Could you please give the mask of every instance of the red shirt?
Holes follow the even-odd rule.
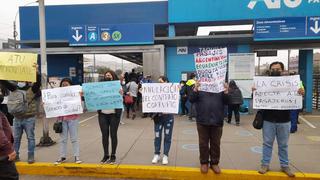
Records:
[[[5,115],[1,112],[0,113],[0,157],[3,156],[7,156],[10,154],[14,151],[13,144],[13,140],[12,131],[8,121]]]

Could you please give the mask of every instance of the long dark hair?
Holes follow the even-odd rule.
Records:
[[[109,73],[112,75],[113,79],[113,82],[115,80],[119,80],[118,76],[116,75],[114,71],[110,70],[107,70],[104,74],[104,80],[106,80],[105,77],[106,74]]]
[[[68,82],[70,85],[73,85],[72,80],[69,78],[63,78],[60,83],[60,87],[62,87],[62,83],[64,82]]]
[[[239,89],[238,86],[237,86],[235,81],[233,80],[232,79],[229,83],[229,89]]]

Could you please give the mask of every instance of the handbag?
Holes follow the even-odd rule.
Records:
[[[263,125],[263,110],[258,110],[256,114],[253,122],[252,123],[253,127],[256,129],[262,129]]]
[[[128,94],[127,93],[124,97],[124,100],[125,104],[133,104],[134,102],[134,101],[132,96]],[[130,84],[128,88],[127,92],[129,92],[131,84]]]
[[[56,121],[53,126],[53,131],[54,129],[55,133],[62,133],[62,129],[63,129],[62,125],[62,121]]]
[[[133,104],[134,100],[133,102],[133,97],[129,95],[125,95],[124,100],[125,104]]]

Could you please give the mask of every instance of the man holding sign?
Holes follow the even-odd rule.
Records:
[[[36,64],[33,64],[32,63],[30,73],[37,77],[29,78],[29,76],[24,77],[8,76],[4,76],[1,73],[0,79],[4,78],[6,80],[0,80],[0,82],[4,88],[10,91],[7,104],[9,113],[14,116],[13,126],[14,134],[14,147],[17,154],[16,161],[20,160],[19,152],[23,131],[25,131],[27,136],[28,142],[28,164],[34,163],[35,140],[35,136],[34,132],[35,128],[35,123],[37,111],[36,102],[41,96],[40,85],[41,87],[41,76],[37,75],[37,71]],[[18,56],[13,56],[8,61],[14,64],[25,61],[24,57]],[[19,82],[13,81],[6,81],[9,80],[16,80]],[[16,72],[22,71],[22,68]]]
[[[290,109],[300,109],[302,106],[302,96],[304,93],[304,89],[299,88],[300,81],[299,76],[294,76],[280,77],[284,70],[284,66],[282,62],[273,62],[270,66],[270,77],[254,77],[255,84],[253,96],[254,106],[255,109],[263,109],[263,150],[260,170],[259,173],[264,174],[269,170],[269,165],[272,157],[273,143],[276,137],[277,138],[278,148],[278,154],[282,171],[290,177],[294,177],[295,176],[289,168],[288,151],[288,143],[290,132]]]
[[[227,51],[225,47],[224,49],[216,49],[195,54],[195,61],[199,82],[196,83],[189,97],[191,103],[195,104],[197,114],[196,117],[199,140],[200,161],[201,167],[201,173],[208,173],[208,164],[210,164],[210,168],[217,174],[221,173],[220,167],[218,166],[220,159],[220,143],[222,135],[224,114],[224,107],[228,102],[227,89],[224,83],[225,81],[227,63],[226,59],[227,55]]]

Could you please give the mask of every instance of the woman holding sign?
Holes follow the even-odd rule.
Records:
[[[79,152],[80,154],[79,147],[78,131],[79,121],[79,115],[75,114],[72,115],[62,116],[58,117],[58,121],[62,121],[62,133],[60,133],[60,158],[53,164],[57,165],[65,162],[66,160],[67,150],[67,146],[68,134],[70,134],[70,139],[72,144],[74,159],[75,163],[79,164],[83,162],[79,159]],[[72,81],[68,78],[63,78],[60,83],[60,87],[72,86]]]
[[[162,137],[162,133],[164,130],[164,154],[162,160],[162,164],[167,166],[168,162],[168,157],[171,144],[172,134],[174,122],[174,116],[171,114],[155,113],[152,117],[154,121],[154,135],[155,133],[154,146],[155,152],[152,161],[153,164],[157,163],[160,159],[160,153]],[[159,81],[161,83],[168,83],[168,79],[164,76],[160,76]]]
[[[104,151],[104,155],[102,161],[101,159],[101,164],[106,164],[104,163],[113,164],[116,162],[116,151],[118,142],[117,137],[117,133],[119,125],[122,112],[122,109],[107,109],[105,110],[99,110],[98,113],[99,124],[102,135],[102,142]],[[104,81],[112,81],[119,80],[115,73],[110,70],[105,73],[104,77]],[[109,153],[109,134],[111,137],[111,156]],[[123,92],[121,88],[120,90],[119,94],[123,94]]]

